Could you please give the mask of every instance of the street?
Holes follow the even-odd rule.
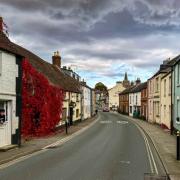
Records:
[[[115,113],[101,112],[100,111],[98,121],[86,131],[65,143],[63,145],[57,146],[43,150],[37,154],[6,167],[0,166],[0,180],[78,180],[132,180],[144,180],[144,173],[150,173],[164,175],[165,173],[162,165],[151,142],[148,137],[145,137],[138,127],[129,120],[128,118]]]

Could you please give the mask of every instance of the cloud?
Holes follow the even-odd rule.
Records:
[[[6,23],[9,27],[10,34],[10,38],[14,41],[39,55],[51,63],[51,54],[56,50],[60,50],[62,57],[63,65],[76,65],[83,76],[90,80],[93,79],[93,81],[103,79],[109,83],[112,79],[115,81],[123,75],[124,71],[131,71],[131,78],[141,72],[138,76],[149,76],[153,74],[158,66],[166,58],[174,56],[179,53],[180,43],[176,40],[180,38],[179,32],[180,28],[180,2],[177,0],[110,0],[55,0],[51,1],[47,0],[1,0],[0,9],[0,15],[4,17]],[[142,71],[147,68],[146,72]]]

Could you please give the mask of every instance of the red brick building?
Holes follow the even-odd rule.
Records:
[[[147,120],[148,111],[147,113],[148,109],[148,95],[147,82],[146,82],[142,84],[141,95],[141,118],[145,120]]]
[[[126,89],[119,94],[119,113],[125,114],[129,115],[129,93],[134,86],[130,86],[132,87]]]

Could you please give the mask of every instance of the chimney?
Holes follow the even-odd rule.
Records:
[[[0,32],[3,32],[3,19],[4,18],[0,17]]]
[[[58,67],[59,68],[61,68],[61,57],[59,53],[59,51],[53,53],[55,54],[52,56],[52,64]]]

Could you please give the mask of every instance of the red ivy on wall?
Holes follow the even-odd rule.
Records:
[[[43,74],[39,72],[29,63],[27,59],[24,59],[22,63],[23,74],[22,83],[22,134],[24,137],[31,136],[42,136],[47,135],[54,131],[55,127],[59,122],[62,114],[62,107],[64,96],[63,90],[50,84],[47,79]]]

